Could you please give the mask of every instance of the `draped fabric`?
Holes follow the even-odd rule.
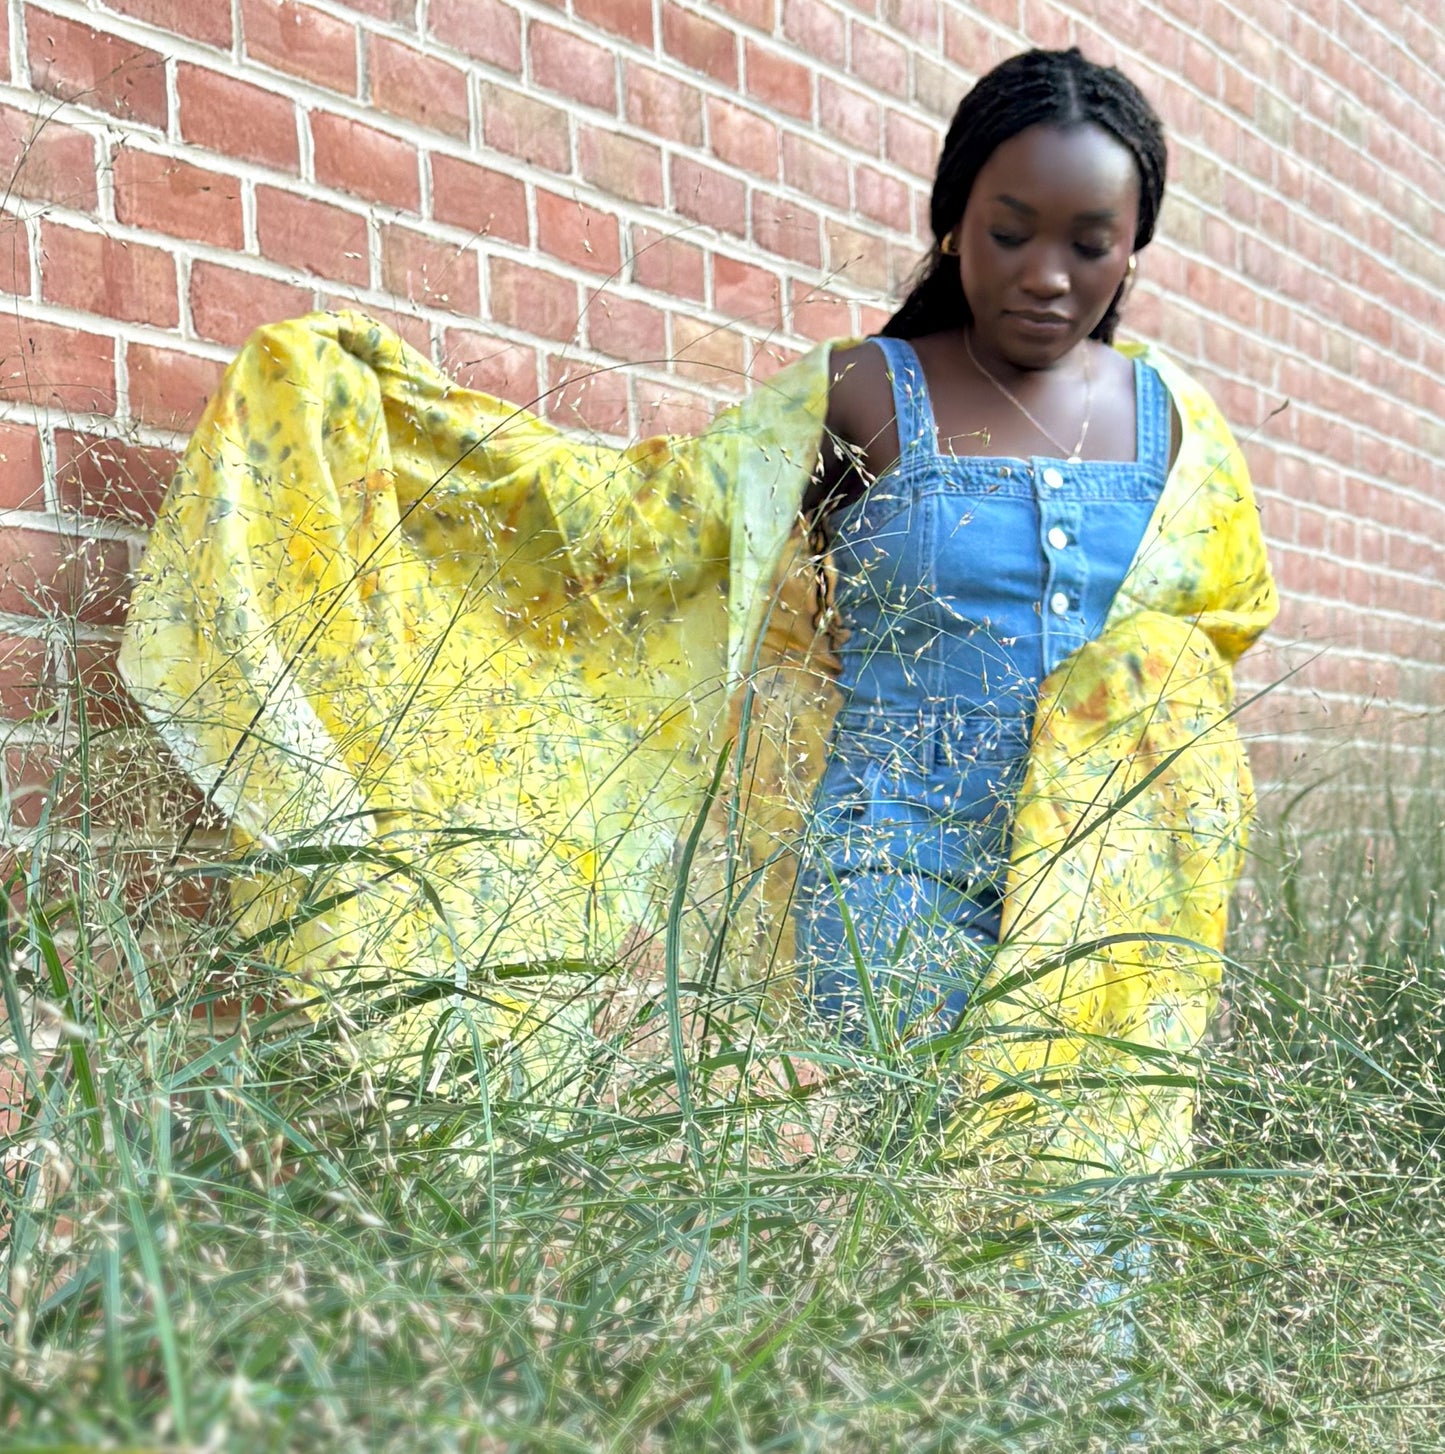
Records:
[[[458,387],[385,328],[356,313],[322,313],[260,329],[233,363],[188,446],[139,570],[120,658],[125,682],[187,771],[230,820],[250,871],[236,888],[238,942],[369,1054],[434,1036],[449,1021],[489,1044],[512,1044],[541,1073],[584,1038],[612,973],[658,934],[677,895],[681,844],[688,844],[686,951],[745,983],[765,975],[789,983],[791,857],[819,771],[836,698],[814,612],[818,568],[797,530],[798,507],[816,461],[827,406],[828,347],[808,353],[694,436],[653,438],[619,449],[558,430],[525,409]],[[1047,679],[1017,820],[1005,939],[967,1052],[979,1094],[957,1128],[960,1145],[1011,1141],[1041,1165],[1172,1163],[1187,1137],[1188,1086],[1094,1090],[1098,1066],[1130,1068],[1196,1048],[1217,991],[1226,899],[1239,867],[1250,804],[1248,769],[1230,721],[1230,664],[1268,623],[1275,605],[1244,463],[1208,397],[1152,350],[1184,426],[1183,448],[1103,635]],[[1074,1097],[1029,1088],[1070,1078],[1089,1088]]]
[[[1277,606],[1248,473],[1239,449],[1208,395],[1156,351],[1125,347],[1160,369],[1183,427],[1180,453],[1100,636],[1066,659],[1043,684],[1013,835],[1001,947],[983,994],[968,1053],[982,1074],[979,1096],[955,1129],[963,1141],[1011,1144],[1047,1179],[1167,1169],[1186,1160],[1195,1089],[1195,1055],[1218,997],[1229,897],[1242,868],[1254,797],[1247,759],[1234,723],[1232,665],[1273,619]]]

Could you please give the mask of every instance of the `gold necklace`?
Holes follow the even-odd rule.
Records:
[[[1031,423],[1036,430],[1066,456],[1066,463],[1077,464],[1081,462],[1082,452],[1090,425],[1092,412],[1091,372],[1087,347],[1084,358],[1085,408],[1081,431],[1077,443],[1071,451],[1046,429],[1009,389],[978,361],[972,349],[969,330],[964,330],[965,350],[972,364]]]

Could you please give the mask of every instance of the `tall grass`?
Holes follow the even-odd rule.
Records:
[[[1205,1059],[1197,1165],[1158,1181],[1031,1192],[940,1154],[949,1073],[913,1047],[844,1046],[758,992],[706,990],[690,967],[674,901],[660,983],[584,1033],[564,1073],[518,1092],[500,1053],[478,1044],[442,1079],[416,1054],[358,1069],[332,1030],[280,1007],[225,919],[171,913],[188,885],[237,873],[234,857],[183,856],[138,894],[120,871],[104,804],[130,731],[78,690],[50,801],[56,807],[16,847],[2,929],[5,1048],[24,1084],[24,1113],[4,1145],[0,1446],[293,1450],[1153,1450],[1439,1448],[1445,1368],[1441,1215],[1442,786],[1431,756],[1370,801],[1373,820],[1331,821],[1330,794],[1299,795],[1258,834],[1257,913],[1240,933],[1224,1031]],[[1146,1236],[1153,1249],[1148,1274],[1121,1283],[1132,1341],[1112,1344],[1080,1288],[1112,1254]]]

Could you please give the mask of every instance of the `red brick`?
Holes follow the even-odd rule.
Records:
[[[288,264],[315,275],[360,286],[368,285],[370,278],[368,230],[365,218],[335,205],[292,194],[263,184],[256,189],[257,236],[262,254],[273,262]]]
[[[519,75],[522,67],[522,19],[514,7],[499,0],[430,0],[427,11],[428,28],[436,39],[488,64]]]
[[[31,264],[29,238],[22,221],[12,214],[0,213],[0,292],[26,298],[31,296]]]
[[[1069,17],[1056,7],[1041,0],[1024,0],[1023,32],[1030,37],[1030,43],[1044,48],[1059,49],[1069,45]]]
[[[394,26],[416,30],[416,0],[336,0],[343,7],[371,17],[383,20]],[[434,9],[437,0],[431,0]]]
[[[97,172],[94,140],[85,132],[52,119],[0,105],[0,171],[11,195],[58,202],[73,209],[94,211],[98,203]]]
[[[662,362],[666,356],[666,317],[660,310],[649,304],[615,296],[604,290],[589,301],[586,314],[589,345],[598,352],[630,362]]]
[[[382,287],[393,295],[422,306],[475,316],[481,311],[477,256],[471,246],[460,248],[409,228],[388,224],[382,231]]]
[[[41,296],[45,301],[86,312],[166,328],[177,327],[179,318],[175,257],[167,251],[143,244],[121,242],[103,233],[86,231],[43,220],[41,226],[42,271]]]
[[[612,51],[559,28],[542,22],[532,22],[529,33],[530,74],[534,83],[589,106],[611,112],[617,109],[616,62]]]
[[[886,120],[886,153],[890,161],[919,177],[932,181],[940,151],[941,137],[937,131],[900,112],[889,110]]]
[[[617,436],[629,434],[629,400],[627,374],[623,369],[582,364],[573,358],[548,358],[548,391],[543,403],[543,413],[562,428]]]
[[[375,107],[388,114],[410,120],[421,126],[463,139],[470,135],[470,119],[466,73],[442,60],[382,36],[368,36],[371,99]]]
[[[804,192],[833,208],[846,211],[849,205],[848,161],[837,152],[825,148],[799,135],[788,133],[783,137],[783,176],[788,185]]]
[[[783,0],[783,33],[800,53],[834,66],[843,67],[846,56],[846,34],[844,17],[837,9],[821,0]]]
[[[736,87],[738,83],[737,38],[732,30],[702,15],[683,9],[671,0],[662,0],[663,49],[684,65],[708,75],[725,85]]]
[[[790,332],[817,341],[847,336],[851,331],[851,317],[849,305],[846,301],[824,291],[810,287],[795,280],[790,287]]]
[[[959,84],[957,72],[954,68],[940,65],[919,54],[913,57],[913,74],[912,97],[917,106],[945,122],[951,119],[958,105],[963,88]],[[984,65],[982,56],[976,56],[969,69],[987,70],[992,68],[993,60]],[[992,32],[985,32],[986,38],[991,41],[996,39]]]
[[[893,281],[888,261],[888,248],[885,241],[872,232],[864,232],[831,221],[825,228],[827,247],[827,265],[830,276],[845,278],[852,287],[886,295]]]
[[[102,0],[107,9],[127,15],[175,35],[183,35],[211,46],[229,49],[233,41],[231,7],[229,3],[199,3],[195,0]]]
[[[71,326],[17,317],[7,310],[0,314],[0,398],[22,401],[71,413],[111,414],[115,407],[115,376],[113,343],[109,337],[82,332]]]
[[[726,327],[698,320],[680,313],[672,316],[674,371],[681,377],[731,392],[740,392],[746,383],[744,339]]]
[[[1227,213],[1239,225],[1253,227],[1257,218],[1260,198],[1256,186],[1231,172],[1224,177],[1224,202]]]
[[[187,854],[172,864],[170,851],[156,843],[137,850],[111,848],[103,858],[96,888],[113,897],[117,894],[128,911],[146,905],[151,926],[192,931],[205,922],[210,936],[228,921],[229,887],[207,872],[195,872],[199,861]],[[116,672],[114,649],[80,649],[76,672],[89,717],[105,726],[130,725],[138,714]],[[206,977],[207,998],[192,1001],[191,1020],[234,1023],[243,1006],[242,998],[222,999],[219,995],[236,984],[229,971]],[[252,1015],[264,1014],[280,1006],[254,995],[249,1006]]]
[[[821,265],[820,218],[818,213],[790,199],[754,190],[751,199],[753,241],[766,251],[786,257],[815,268]]]
[[[715,255],[713,262],[714,304],[719,312],[758,327],[777,327],[781,322],[779,279],[774,273],[748,263]]]
[[[671,186],[673,209],[685,216],[740,237],[746,236],[746,186],[742,181],[683,156],[673,155],[671,166]]]
[[[129,410],[132,418],[169,430],[188,432],[195,427],[207,401],[218,385],[224,368],[214,360],[178,350],[131,342],[126,353],[129,384]]]
[[[103,110],[129,121],[164,129],[169,119],[163,57],[156,51],[64,18],[28,7],[25,13],[31,76],[35,89],[90,108]]]
[[[619,225],[615,216],[539,188],[536,193],[536,203],[539,247],[557,259],[594,272],[616,274],[621,264]]]
[[[892,316],[892,309],[880,308],[864,303],[854,304],[857,310],[859,322],[856,330],[850,328],[850,333],[854,333],[858,336],[871,336],[882,332]]]
[[[580,124],[578,136],[579,167],[583,177],[609,194],[659,208],[664,202],[661,149],[656,145],[621,135],[605,128]]]
[[[4,776],[9,804],[11,823],[20,828],[35,828],[46,822],[55,823],[72,819],[78,807],[74,772],[64,773],[55,750],[37,743],[7,747],[3,754]]]
[[[891,173],[860,165],[855,170],[855,194],[857,210],[863,214],[898,231],[907,233],[912,230],[911,204],[912,196],[907,185]]]
[[[665,434],[693,434],[705,428],[717,412],[715,405],[702,396],[672,384],[661,384],[640,378],[636,383],[639,429],[644,435]]]
[[[121,146],[115,150],[112,168],[117,217],[120,221],[153,231],[240,251],[244,241],[239,183],[233,178],[177,159]]]
[[[630,268],[633,281],[642,287],[696,301],[703,301],[706,285],[706,256],[701,248],[674,235],[664,234],[644,226],[634,225],[631,231],[631,247]]]
[[[311,121],[317,182],[355,195],[411,211],[418,210],[420,203],[419,161],[417,150],[409,143],[360,122],[333,113],[312,112]]]
[[[579,20],[650,48],[653,40],[653,24],[651,0],[574,0],[574,13]]]
[[[444,370],[465,387],[482,392],[526,408],[536,408],[539,402],[539,377],[536,353],[530,346],[503,341],[489,335],[461,328],[448,328],[445,333],[443,363]]]
[[[56,533],[11,526],[0,532],[0,611],[77,620],[93,624],[117,624],[123,616],[128,589],[128,548],[123,541],[85,539],[72,532]]]
[[[299,172],[299,145],[295,104],[290,99],[219,72],[180,61],[177,68],[177,92],[182,140],[219,153],[295,173]]]
[[[108,518],[143,527],[152,526],[175,469],[177,459],[172,451],[159,447],[58,428],[55,433],[57,495],[61,509],[72,513]]]
[[[32,426],[0,421],[0,509],[44,510],[44,475],[38,431]]]
[[[197,335],[239,347],[260,324],[296,317],[311,310],[314,303],[314,291],[253,273],[197,259],[191,266],[189,295],[191,316]]]
[[[48,647],[43,639],[0,634],[0,718],[10,722],[38,721],[55,711],[59,696]]]
[[[489,263],[489,302],[492,317],[507,326],[533,334],[562,341],[570,341],[576,336],[579,318],[577,284],[554,274],[500,257],[493,257]]]
[[[1236,263],[1240,242],[1238,223],[1206,215],[1203,220],[1204,251],[1209,257],[1232,268]]]
[[[909,95],[908,53],[905,47],[883,33],[853,21],[850,25],[850,52],[852,73],[866,85],[904,99]]]
[[[703,143],[703,100],[701,92],[673,77],[629,61],[624,71],[624,93],[627,119],[636,126],[654,135],[684,146],[697,147]]]
[[[813,72],[806,66],[768,50],[749,40],[745,43],[746,89],[748,94],[802,120],[812,117]]]
[[[776,24],[776,0],[712,0],[715,5],[743,23],[766,33],[772,33]]]
[[[1257,86],[1236,64],[1226,64],[1224,71],[1224,82],[1223,93],[1226,104],[1252,122],[1255,114]]]
[[[731,101],[708,96],[706,104],[710,153],[728,164],[758,177],[776,178],[778,173],[778,135],[776,126],[765,118]]]
[[[556,172],[568,172],[571,166],[570,128],[567,114],[564,110],[519,93],[489,85],[484,87],[482,105],[483,136],[487,146]]]
[[[524,184],[515,177],[442,154],[432,154],[430,160],[432,183],[432,214],[438,222],[467,229],[476,235],[492,237],[527,245],[530,237]]]
[[[244,49],[248,57],[322,87],[351,96],[357,95],[358,74],[355,26],[294,0],[239,0]]]
[[[825,133],[867,153],[876,155],[880,151],[881,115],[878,104],[862,94],[844,87],[825,76],[819,78],[819,117],[821,128]]]

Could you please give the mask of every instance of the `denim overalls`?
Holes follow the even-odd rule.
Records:
[[[931,404],[915,351],[906,341],[880,337],[892,384],[901,455],[898,464],[825,522],[837,571],[837,605],[846,636],[840,650],[843,702],[814,810],[799,879],[798,942],[812,998],[825,1015],[855,1026],[862,1004],[860,961],[897,1028],[947,1029],[961,1011],[982,967],[985,949],[998,941],[1012,802],[1022,782],[1039,684],[1064,658],[1099,633],[1161,492],[1168,466],[1170,402],[1154,369],[1136,360],[1136,461],[1068,463],[1058,458],[957,457],[939,452]]]

